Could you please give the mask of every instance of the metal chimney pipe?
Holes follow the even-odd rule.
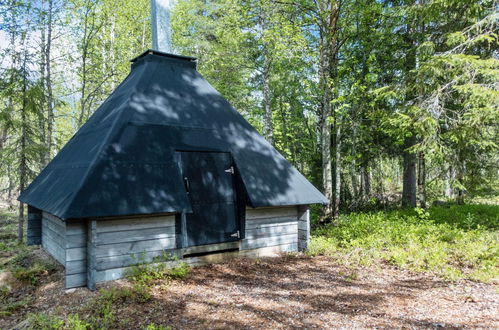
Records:
[[[173,51],[172,47],[171,34],[170,20],[171,0],[150,0],[151,19],[152,29],[152,46],[153,50],[155,50],[167,53],[172,53]]]

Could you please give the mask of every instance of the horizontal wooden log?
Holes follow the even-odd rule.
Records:
[[[296,222],[291,224],[268,227],[263,227],[252,229],[247,230],[246,233],[245,239],[252,239],[268,237],[272,237],[285,235],[296,234],[298,233],[298,226]]]
[[[65,224],[61,222],[61,223],[52,220],[47,218],[43,218],[42,221],[42,226],[44,226],[48,227],[54,232],[62,236],[62,237],[65,236],[66,232]]]
[[[269,237],[253,239],[246,239],[242,240],[241,245],[241,249],[243,250],[261,248],[280,245],[293,243],[297,243],[298,238],[296,234],[290,235],[285,235],[274,237]]]
[[[64,249],[56,244],[51,238],[47,236],[45,232],[42,235],[42,245],[45,250],[60,263],[63,265],[65,264],[65,253]]]
[[[69,235],[84,235],[86,236],[87,227],[86,226],[86,221],[80,220],[81,221],[66,222],[66,234]]]
[[[53,243],[58,245],[61,249],[65,249],[65,240],[64,236],[63,236],[58,233],[54,231],[44,222],[43,225],[42,230],[42,234],[50,239]]]
[[[121,255],[117,256],[103,257],[98,257],[96,260],[96,270],[99,271],[110,269],[125,267],[134,265],[153,262],[154,260],[161,259],[165,256],[168,257],[174,254],[174,250],[160,250],[156,251],[151,251],[135,254]]]
[[[97,234],[97,245],[98,245],[129,242],[146,240],[157,239],[171,238],[175,236],[175,227],[171,226],[167,227],[151,228],[146,229],[121,231],[100,233]]]
[[[283,218],[260,219],[251,220],[247,220],[246,223],[246,229],[262,228],[267,227],[272,227],[280,225],[284,225],[297,224],[297,222],[296,218],[283,217]]]
[[[214,244],[212,244],[196,246],[189,247],[182,249],[182,255],[198,253],[203,253],[216,251],[223,250],[235,249],[239,249],[240,245],[240,241],[237,241],[233,242],[229,242]]]
[[[65,274],[68,275],[81,273],[85,273],[86,271],[86,260],[77,260],[75,261],[67,261],[65,267]]]
[[[110,244],[102,245],[98,245],[96,249],[96,257],[103,257],[123,255],[130,254],[135,254],[143,252],[152,251],[162,250],[175,248],[175,240],[173,236],[172,238],[168,238],[148,240],[139,241],[131,242]]]
[[[66,238],[66,248],[73,248],[82,247],[86,247],[86,234],[78,234],[74,235],[67,235]]]
[[[80,247],[78,248],[69,248],[65,250],[66,254],[66,262],[70,261],[85,260],[86,258],[86,247]]]
[[[158,217],[132,218],[125,219],[107,220],[102,220],[97,222],[97,233],[112,232],[126,230],[136,230],[152,228],[159,228],[164,227],[175,226],[175,216],[160,216]]]
[[[65,288],[67,289],[72,288],[85,286],[87,281],[86,280],[86,272],[84,273],[75,274],[67,275],[65,277]]]
[[[225,262],[235,258],[244,257],[252,258],[253,257],[274,257],[286,252],[294,252],[298,250],[297,243],[291,243],[256,249],[220,253],[197,257],[188,257],[180,260],[192,266],[204,265],[205,264],[221,262]],[[106,270],[97,271],[96,278],[99,283],[107,281],[119,279],[124,277],[130,272],[130,267],[120,267]],[[173,261],[164,263],[166,267],[172,267],[178,263]]]
[[[43,212],[42,215],[42,217],[51,221],[58,223],[64,224],[64,221],[61,219],[46,212]]]
[[[262,208],[258,208],[254,209],[248,208],[246,210],[246,220],[259,219],[266,219],[282,217],[291,217],[297,219],[298,212],[296,206],[292,206],[288,207],[282,207]]]

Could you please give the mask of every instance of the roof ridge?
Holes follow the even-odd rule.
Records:
[[[74,192],[73,196],[61,213],[62,214],[61,218],[65,220],[69,217],[66,216],[67,211],[71,208],[78,195],[85,184],[87,179],[93,171],[98,160],[106,146],[109,145],[109,142],[115,131],[118,123],[122,118],[122,111],[128,108],[128,106],[131,101],[133,95],[137,92],[137,88],[138,82],[140,82],[146,70],[145,69],[149,63],[145,63],[147,64],[142,68],[142,73],[141,73],[136,85],[135,84],[134,89],[129,95],[126,102],[121,104],[120,107],[122,108],[112,123],[110,127],[109,132],[104,139],[95,156],[89,163],[87,170],[83,176]],[[79,211],[81,211],[82,206]]]

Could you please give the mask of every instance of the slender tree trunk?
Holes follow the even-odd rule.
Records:
[[[371,186],[370,173],[369,168],[367,164],[363,164],[360,171],[361,173],[361,195],[363,199],[367,198],[370,195],[371,191]]]
[[[46,75],[47,103],[47,128],[46,147],[45,166],[50,161],[51,157],[53,142],[54,110],[54,105],[52,85],[51,74],[51,52],[53,20],[53,0],[48,0],[48,9],[47,32],[47,38],[45,58],[46,64],[45,63]]]
[[[330,58],[328,41],[325,33],[321,33],[321,43],[319,63],[319,81],[320,89],[322,93],[322,97],[320,101],[320,139],[322,163],[322,178],[324,194],[330,202],[330,204],[324,207],[324,217],[326,220],[333,218],[333,205],[334,201],[333,190],[333,186],[331,150],[331,125],[330,121],[331,111],[331,89],[329,81]]]
[[[426,175],[425,160],[425,156],[423,152],[419,152],[418,157],[418,183],[419,203],[421,208],[425,209],[427,208],[426,199]]]
[[[455,173],[455,168],[451,165],[450,165],[447,171],[444,181],[445,186],[444,191],[444,196],[447,198],[454,198],[454,191],[453,187],[455,179],[456,174]]]
[[[457,175],[456,180],[458,184],[457,194],[456,198],[456,202],[461,205],[465,204],[465,190],[463,189],[465,173],[464,157],[462,156],[462,152],[459,152],[457,171]]]
[[[334,203],[333,217],[336,218],[338,217],[340,212],[341,194],[341,174],[342,170],[341,147],[341,129],[339,125],[339,121],[340,119],[335,116],[335,135],[333,140],[333,144],[335,159],[333,172],[335,176]]]
[[[274,144],[273,137],[273,129],[271,101],[270,82],[270,70],[271,62],[270,57],[267,50],[263,51],[264,61],[262,71],[263,95],[264,117],[264,123],[263,132],[265,137],[270,144]]]
[[[23,63],[22,67],[23,75],[22,97],[21,122],[22,127],[21,132],[20,154],[19,173],[19,191],[23,191],[25,189],[27,170],[27,157],[26,153],[27,141],[27,83],[27,51],[25,48],[24,52]],[[19,205],[18,232],[18,241],[21,242],[23,241],[24,227],[24,203],[20,202]],[[23,40],[23,47],[27,47],[25,43],[27,41]]]
[[[417,207],[417,201],[416,194],[417,196],[416,175],[416,154],[408,149],[415,145],[416,141],[415,135],[413,135],[406,139],[405,146],[403,153],[404,166],[403,171],[403,181],[402,204],[403,207]]]

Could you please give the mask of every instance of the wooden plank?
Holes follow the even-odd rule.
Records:
[[[285,235],[296,234],[298,233],[298,227],[297,223],[292,223],[294,224],[282,226],[266,227],[248,230],[247,229],[245,239],[254,239],[268,237],[273,237]]]
[[[241,245],[242,250],[250,249],[261,248],[279,245],[293,243],[297,243],[298,238],[296,234],[290,235],[285,235],[274,237],[269,237],[253,239],[246,239],[242,240]]]
[[[42,212],[42,217],[44,218],[58,222],[64,223],[63,220],[53,215],[46,212]]]
[[[182,248],[187,247],[188,243],[187,233],[186,216],[185,212],[181,213],[181,228],[180,232],[181,240],[181,246]]]
[[[65,274],[67,275],[71,274],[86,273],[87,268],[86,267],[86,258],[85,260],[69,261],[66,262],[65,269]]]
[[[119,256],[117,255],[136,254],[142,252],[162,250],[175,248],[175,241],[174,237],[170,238],[158,239],[139,241],[122,243],[109,244],[103,245],[97,245],[96,250],[96,257]]]
[[[85,221],[81,220],[82,221],[74,222],[66,222],[66,235],[81,235],[85,236],[87,230]]]
[[[44,223],[42,229],[42,235],[45,235],[52,240],[52,241],[63,249],[65,249],[65,240],[63,236],[62,236],[58,233],[54,231],[48,226]]]
[[[159,217],[131,218],[110,220],[106,220],[98,221],[97,226],[97,233],[112,232],[134,229],[135,230],[163,227],[175,226],[175,216],[161,216]]]
[[[85,286],[87,284],[86,273],[87,272],[83,273],[66,275],[65,278],[65,287],[66,289]]]
[[[208,256],[192,257],[185,258],[180,260],[192,266],[202,265],[211,263],[224,262],[235,258],[244,257],[252,258],[253,257],[273,257],[278,256],[282,253],[287,252],[292,252],[297,251],[297,242],[284,244],[274,246],[255,249],[238,251],[207,255]],[[125,277],[129,271],[131,267],[118,267],[115,268],[97,271],[96,280],[99,283],[107,281],[119,279]],[[165,267],[172,267],[176,265],[176,262],[165,262]]]
[[[285,217],[283,218],[259,219],[255,220],[250,220],[246,221],[246,230],[250,229],[267,227],[271,227],[279,225],[284,225],[297,224],[297,219],[295,218],[291,218]]]
[[[189,247],[182,249],[182,255],[198,253],[211,252],[219,250],[238,249],[239,249],[240,245],[240,241],[237,241],[233,242],[227,242],[223,243],[195,246]]]
[[[309,235],[308,231],[298,230],[298,239],[303,241],[307,241],[309,239]]]
[[[41,236],[29,236],[28,234],[27,239],[27,245],[41,245],[42,240]]]
[[[149,251],[141,253],[135,254],[131,254],[115,256],[103,257],[96,258],[96,270],[99,271],[116,268],[124,267],[133,265],[152,262],[156,259],[161,258],[165,255],[174,254],[174,250],[158,250],[156,251]]]
[[[53,242],[53,240],[45,234],[42,234],[42,247],[53,257],[59,262],[63,265],[65,264],[65,256],[64,249],[59,246]]]
[[[128,242],[147,240],[154,239],[170,238],[174,238],[175,234],[175,227],[169,226],[171,227],[165,227],[153,228],[137,230],[130,230],[113,232],[97,233],[97,241],[99,245],[108,244]]]
[[[94,291],[96,289],[95,284],[96,286],[96,260],[97,238],[97,220],[92,219],[88,220],[87,239],[87,248],[86,252],[87,260],[87,286],[90,290]]]
[[[86,233],[82,234],[72,235],[67,235],[66,238],[66,248],[76,248],[81,247],[85,248],[86,246]]]
[[[36,219],[29,219],[27,222],[28,228],[41,228],[41,226],[42,218],[40,217]]]
[[[304,251],[308,248],[310,239],[310,213],[308,205],[303,205],[298,208],[299,213],[298,214],[298,230],[299,228],[298,237],[298,245],[299,251]]]
[[[36,228],[30,227],[28,227],[27,230],[27,234],[28,238],[30,236],[34,237],[32,236],[40,237],[42,229],[41,228],[41,227]]]
[[[259,219],[264,219],[288,217],[295,218],[296,220],[298,214],[296,206],[292,206],[288,207],[281,207],[263,208],[259,208],[255,209],[249,208],[246,209],[246,220]]]
[[[85,247],[81,247],[77,248],[69,248],[65,250],[66,252],[66,261],[70,261],[85,260],[87,256],[87,248]]]
[[[54,232],[62,236],[64,236],[66,232],[65,225],[64,223],[58,223],[49,219],[45,218],[43,218],[42,221],[42,226],[44,226],[48,227]]]

